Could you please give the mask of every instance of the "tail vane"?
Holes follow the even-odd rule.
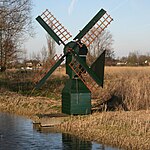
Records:
[[[102,82],[101,86],[103,87],[104,77],[104,73],[105,59],[105,52],[107,51],[103,51],[102,53],[91,66],[91,68],[95,73],[97,76]]]

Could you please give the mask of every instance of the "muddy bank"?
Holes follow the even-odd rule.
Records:
[[[102,143],[118,147],[128,149],[134,149],[149,150],[150,148],[150,110],[143,110],[139,111],[129,111],[125,112],[121,111],[113,112],[93,113],[92,115],[84,116],[72,116],[66,121],[59,126],[56,126],[63,132],[67,132],[81,137],[92,141],[96,141]],[[61,110],[61,100],[53,100],[48,98],[42,97],[29,97],[23,96],[19,94],[1,89],[0,92],[0,112],[8,112],[17,114],[25,116],[32,119],[36,119],[35,114],[44,114],[59,113]]]

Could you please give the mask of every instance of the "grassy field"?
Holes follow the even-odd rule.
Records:
[[[104,109],[111,110],[142,110],[142,109],[146,110],[150,108],[150,67],[106,67],[105,70],[105,74],[104,89],[100,88],[96,91],[92,91],[93,107],[98,108],[96,109],[101,109],[102,103],[106,104],[107,108]],[[36,91],[32,91],[34,87],[32,80],[34,76],[32,72],[31,71],[26,73],[26,72],[17,71],[17,72],[12,71],[8,71],[8,72],[4,74],[0,74],[0,82],[1,88],[3,88],[19,93],[23,95],[34,96],[42,96],[50,98],[59,99],[61,99],[61,92],[68,77],[66,76],[64,68],[60,69],[55,72],[52,75],[40,90]]]
[[[100,142],[127,149],[133,149],[150,150],[150,82],[150,67],[105,67],[105,74],[104,89],[100,88],[96,91],[92,91],[92,108],[93,112],[92,115],[84,116],[73,116],[66,122],[58,126],[62,131],[77,135],[83,138]],[[0,74],[0,111],[14,113],[26,116],[30,118],[34,119],[33,115],[40,114],[48,114],[52,113],[61,112],[61,92],[68,77],[65,74],[64,68],[60,70],[57,70],[40,90],[36,91],[32,91],[34,86],[32,79],[33,73],[31,72],[9,71],[4,74]]]

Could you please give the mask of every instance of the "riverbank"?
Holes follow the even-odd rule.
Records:
[[[95,141],[109,145],[120,147],[126,149],[134,149],[149,150],[150,148],[150,89],[150,67],[105,67],[105,76],[104,87],[92,92],[92,108],[95,112],[91,115],[85,116],[72,116],[63,123],[56,127],[63,132],[67,132],[90,140]],[[37,116],[50,114],[59,113],[61,112],[61,92],[68,77],[65,74],[64,68],[55,72],[57,74],[52,75],[50,79],[42,86],[40,90],[36,91],[32,91],[35,85],[33,83],[33,77],[34,73],[31,71],[25,72],[19,71],[8,71],[4,73],[0,74],[0,111],[14,113],[20,115],[25,116],[35,121],[39,119]],[[107,110],[107,112],[103,111]]]
[[[123,112],[125,111],[119,112],[120,111],[113,112],[109,112],[95,113],[91,115],[87,116],[83,116],[73,117],[68,121],[61,124],[60,128],[61,128],[63,132],[67,132],[86,139],[99,142],[105,144],[114,146],[120,148],[126,149],[145,150],[149,150],[150,148],[150,111],[144,111],[135,111]]]
[[[31,119],[37,119],[34,117],[38,114],[44,114],[59,113],[61,109],[61,101],[39,96],[33,97],[35,96],[24,96],[20,94],[15,92],[11,92],[4,89],[0,89],[0,112],[7,112],[16,114],[21,115],[27,117]]]
[[[91,115],[85,116],[72,116],[66,121],[56,127],[63,132],[65,132],[79,136],[79,137],[93,141],[95,141],[109,145],[115,146],[121,148],[128,149],[143,150],[150,150],[150,110],[143,110],[139,111],[130,111],[124,112],[126,111],[106,112],[96,112]],[[53,100],[49,98],[41,97],[21,96],[23,95],[13,92],[7,91],[4,89],[0,89],[0,112],[7,112],[25,116],[31,119],[35,120],[37,114],[44,114],[59,113],[61,109],[61,104],[60,100]]]

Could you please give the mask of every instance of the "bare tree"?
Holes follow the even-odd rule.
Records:
[[[139,54],[138,51],[134,51],[136,52],[130,52],[128,56],[128,61],[127,59],[128,63],[128,64],[133,65],[138,65],[139,64],[138,59]]]
[[[47,38],[48,51],[49,59],[51,59],[55,54],[56,53],[55,48],[55,42],[51,36],[47,35],[46,39]]]
[[[44,45],[40,52],[41,54],[41,59],[42,63],[45,63],[47,61],[48,57],[48,52],[45,46]]]
[[[30,33],[31,29],[31,0],[1,0],[0,3],[0,61],[1,71],[4,71],[6,68],[10,60],[13,60],[17,58],[17,52],[20,51],[20,45],[23,39],[25,33]]]
[[[105,49],[106,51],[106,57],[109,58],[113,58],[114,56],[114,52],[112,47],[113,41],[113,39],[111,33],[108,31],[104,31],[94,40],[93,45],[92,43],[89,49],[88,56],[88,60],[90,63],[94,61]]]

